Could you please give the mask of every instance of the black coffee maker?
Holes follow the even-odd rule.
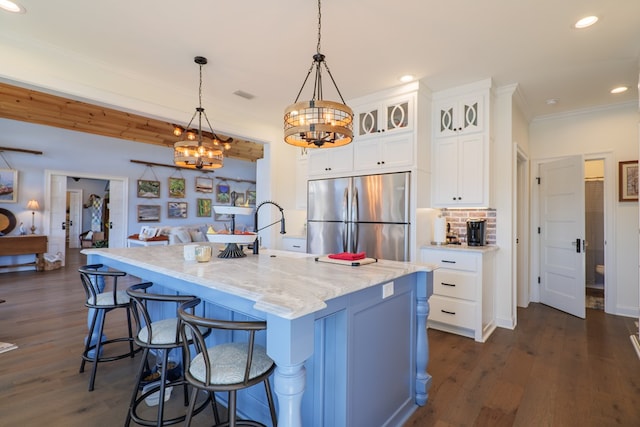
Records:
[[[468,246],[484,246],[486,243],[486,219],[468,219],[467,222],[467,242]]]

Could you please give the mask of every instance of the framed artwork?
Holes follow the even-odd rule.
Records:
[[[160,217],[161,205],[137,205],[137,214],[138,222],[160,222]]]
[[[256,190],[247,190],[246,193],[246,204],[250,206],[254,206],[256,203]]]
[[[639,190],[638,160],[634,161],[627,161],[619,162],[619,202],[634,201],[638,201]]]
[[[213,180],[212,178],[204,177],[196,177],[195,182],[195,184],[196,192],[209,193],[213,193]]]
[[[185,198],[185,178],[177,178],[169,177],[169,197],[176,198]]]
[[[202,198],[198,198],[197,201],[197,217],[211,217],[212,215],[212,199]]]
[[[187,202],[168,202],[168,218],[187,218]]]
[[[137,180],[137,194],[139,198],[160,198],[160,181],[142,180]]]
[[[216,204],[230,204],[230,185],[228,184],[218,184],[216,188]]]
[[[0,202],[7,203],[17,203],[18,185],[18,171],[13,169],[0,169]]]
[[[156,237],[156,236],[158,232],[159,231],[157,227],[142,226],[139,235],[139,239],[141,240],[145,240]]]

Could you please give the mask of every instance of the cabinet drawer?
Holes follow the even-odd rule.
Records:
[[[481,254],[476,254],[462,251],[444,250],[439,250],[423,249],[423,262],[431,264],[435,264],[442,268],[471,271],[477,271]]]
[[[430,312],[428,318],[430,320],[470,329],[474,329],[475,325],[474,318],[475,316],[476,304],[472,302],[454,299],[436,295],[432,295],[429,300],[430,308]]]
[[[282,237],[282,246],[284,251],[290,251],[306,253],[306,239],[302,238]]]
[[[456,298],[460,298],[473,301],[476,301],[476,294],[478,278],[476,273],[464,272],[440,268],[434,271],[434,294]]]

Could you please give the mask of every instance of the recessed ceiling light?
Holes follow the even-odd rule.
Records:
[[[589,27],[593,25],[598,21],[598,17],[596,16],[587,16],[577,21],[574,26],[577,29],[581,29]]]
[[[0,9],[2,9],[9,12],[16,13],[24,13],[27,11],[24,7],[17,3],[9,0],[0,0]]]
[[[412,75],[408,74],[400,77],[399,80],[404,83],[410,82],[414,80],[415,77]]]
[[[622,93],[628,90],[628,87],[626,86],[618,86],[620,87],[613,88],[609,93],[616,94]]]

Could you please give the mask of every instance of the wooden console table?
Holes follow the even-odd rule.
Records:
[[[9,265],[0,265],[0,268],[18,267],[25,266],[35,266],[36,271],[44,271],[44,254],[47,250],[47,236],[41,235],[23,235],[21,236],[4,236],[0,237],[0,256],[9,256],[35,254],[36,258],[34,262]]]

